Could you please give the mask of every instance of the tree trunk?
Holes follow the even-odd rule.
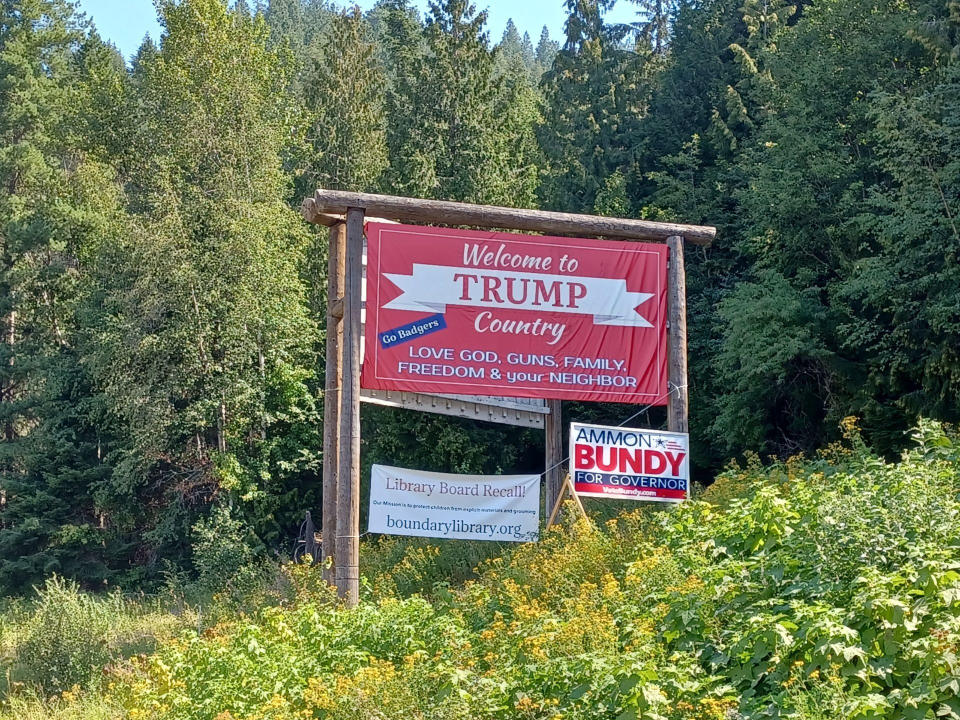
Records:
[[[12,309],[8,317],[7,330],[7,343],[10,349],[10,356],[8,360],[8,366],[13,369],[15,362],[13,349],[15,345],[16,333],[16,310]],[[0,399],[9,402],[13,401],[14,384],[11,371],[11,376],[5,387],[0,388]],[[15,439],[15,426],[12,416],[4,425],[4,439],[9,442]]]

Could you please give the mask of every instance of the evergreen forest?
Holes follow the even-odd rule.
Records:
[[[615,0],[566,0],[563,36],[510,24],[493,38],[482,2],[431,0],[423,13],[409,0],[380,0],[366,12],[321,0],[155,0],[163,32],[125,59],[70,0],[0,0],[0,597],[0,717],[135,718],[671,718],[960,718],[960,514],[960,442],[951,426],[960,416],[960,0],[632,0],[634,22],[607,21]],[[572,523],[524,550],[383,540],[364,543],[364,602],[352,613],[336,606],[309,567],[286,566],[304,512],[320,510],[328,231],[304,222],[299,206],[317,187],[717,226],[712,247],[686,247],[693,475],[707,494],[675,512],[638,511],[589,527]],[[374,463],[456,473],[542,472],[543,432],[365,404],[361,475]],[[617,425],[635,413],[637,406],[564,402],[564,419]],[[16,710],[17,688],[40,688],[37,708]],[[649,407],[633,425],[663,427],[665,409]]]

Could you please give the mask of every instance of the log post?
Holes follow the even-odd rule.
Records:
[[[668,308],[667,313],[669,325],[668,332],[668,386],[670,393],[668,399],[668,430],[673,432],[688,433],[687,351],[686,298],[684,255],[684,239],[680,236],[672,236],[667,239],[668,251]]]
[[[563,475],[561,465],[563,457],[562,418],[562,402],[558,400],[547,400],[549,413],[545,418],[545,511],[549,512],[554,506],[561,491]]]
[[[317,563],[317,547],[315,537],[316,531],[311,512],[308,509],[305,514],[305,519],[303,524],[305,540],[305,553],[311,557],[311,564]]]
[[[326,363],[324,409],[323,467],[321,528],[322,546],[321,555],[323,579],[329,585],[335,584],[335,550],[337,531],[337,472],[340,450],[340,400],[342,381],[342,356],[343,336],[342,311],[337,316],[335,309],[343,303],[346,236],[346,224],[340,221],[329,229],[326,335]]]
[[[340,395],[340,450],[337,477],[336,582],[338,593],[349,608],[358,604],[359,584],[359,511],[360,489],[360,418],[361,306],[362,257],[364,210],[349,207],[346,217],[346,240],[343,306],[343,338],[342,389]]]

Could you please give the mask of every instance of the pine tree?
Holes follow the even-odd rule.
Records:
[[[266,20],[271,32],[271,36],[277,41],[288,40],[297,57],[302,57],[308,44],[302,0],[269,0],[265,14]]]
[[[568,0],[567,6],[570,13],[566,25],[566,41],[540,82],[545,100],[544,122],[539,129],[540,144],[547,159],[547,174],[541,193],[545,207],[569,211],[590,211],[606,178],[617,168],[626,168],[632,163],[638,123],[645,113],[650,86],[645,80],[643,55],[624,49],[624,30],[604,24],[602,12],[610,3],[596,0]]]
[[[546,25],[544,25],[535,51],[535,58],[540,70],[540,75],[551,68],[555,57],[559,49],[559,43],[550,39],[549,31]]]
[[[631,217],[629,197],[627,195],[627,188],[626,179],[622,171],[618,169],[606,178],[603,186],[598,193],[593,210],[595,214],[611,217]]]
[[[769,70],[764,66],[769,49],[774,47],[780,33],[785,31],[798,9],[797,3],[780,0],[746,0],[739,11],[747,32],[744,40],[728,45],[736,64],[736,74],[726,86],[712,111],[710,128],[707,133],[717,151],[728,155],[736,151],[740,143],[749,136],[767,110],[774,89]]]
[[[488,46],[488,37],[485,30],[486,12],[477,13],[474,5],[467,0],[441,0],[431,3],[426,25],[426,38],[430,62],[420,90],[423,111],[436,145],[437,197],[472,202],[496,202],[497,159],[491,156],[496,125],[493,105],[498,93],[498,87],[493,74],[493,54]]]
[[[525,194],[530,178],[531,155],[527,153],[517,157],[510,151],[519,143],[526,146],[520,135],[528,135],[536,116],[523,108],[529,108],[525,94],[507,86],[494,70],[494,52],[490,49],[485,29],[486,13],[478,13],[472,4],[463,0],[445,0],[431,5],[425,28],[425,56],[395,55],[419,71],[415,76],[394,69],[391,108],[391,125],[396,124],[399,132],[391,133],[391,179],[406,173],[413,179],[407,186],[415,187],[427,196],[499,204],[514,203]],[[396,157],[398,148],[405,155],[401,161]],[[520,104],[505,108],[504,102]],[[404,165],[418,170],[411,173]]]
[[[436,174],[437,140],[424,125],[425,118],[420,115],[421,94],[427,71],[425,39],[415,11],[407,0],[384,0],[375,10],[382,61],[388,75],[388,86],[386,94],[386,114],[389,119],[386,130],[389,165],[383,177],[382,188],[385,192],[414,197],[431,197],[436,191],[437,183]]]
[[[657,55],[662,55],[667,52],[670,42],[670,25],[673,14],[678,8],[680,4],[679,0],[631,0],[640,7],[642,18],[636,25],[647,43]]]
[[[369,29],[356,9],[352,14],[338,15],[332,23],[328,43],[323,46],[320,55],[313,60],[304,80],[306,109],[309,115],[308,138],[310,153],[302,189],[307,192],[316,187],[370,191],[375,190],[381,176],[387,165],[386,118],[384,104],[385,76],[368,36]]]
[[[903,428],[916,422],[917,416],[935,417],[952,423],[960,420],[956,399],[960,394],[960,333],[956,322],[960,291],[960,266],[955,259],[960,243],[960,94],[960,2],[933,3],[916,16],[921,22],[912,29],[929,54],[920,65],[927,69],[917,83],[900,83],[875,94],[871,99],[877,162],[889,178],[872,196],[870,228],[877,234],[876,251],[858,261],[836,294],[845,308],[846,352],[855,351],[865,366],[865,382],[856,399],[858,412],[869,422],[878,444],[898,446]]]
[[[523,50],[521,37],[513,21],[509,18],[500,41],[496,47],[496,58],[495,65],[499,74],[503,73],[507,68],[523,66]]]
[[[528,34],[526,33],[521,37],[512,20],[508,20],[507,24],[500,42],[495,48],[495,73],[501,77],[509,73],[518,71],[524,73],[532,83],[536,83],[541,73],[538,68],[532,45]]]
[[[536,129],[542,121],[540,97],[528,71],[521,65],[507,70],[501,80],[496,104],[501,110],[497,121],[492,162],[499,160],[496,179],[498,186],[491,197],[497,197],[500,204],[524,208],[537,207],[540,170],[543,164],[543,156],[536,137]]]
[[[537,62],[534,48],[529,33],[525,31],[521,40],[521,55],[524,64],[534,81],[538,80],[540,73],[537,67]]]
[[[268,0],[262,13],[270,30],[271,43],[276,47],[286,45],[293,54],[299,71],[305,71],[309,66],[318,46],[325,44],[330,22],[337,13],[326,0]],[[249,8],[245,15],[250,15]]]
[[[156,44],[148,33],[146,34],[131,62],[131,69],[134,77],[140,76],[144,68],[148,66],[155,60],[158,50]]]
[[[107,556],[115,548],[94,497],[97,484],[110,472],[104,453],[109,448],[108,423],[99,422],[88,377],[82,359],[79,309],[84,301],[86,263],[95,262],[98,243],[121,227],[119,189],[109,168],[102,163],[104,127],[91,121],[103,80],[117,75],[117,55],[81,26],[69,3],[55,0],[0,5],[0,263],[0,435],[0,497],[0,591],[24,590],[54,570],[93,584],[108,580]]]
[[[924,73],[918,54],[920,46],[908,37],[914,11],[900,2],[836,1],[809,5],[793,31],[781,34],[764,59],[776,88],[775,103],[737,163],[746,177],[735,194],[742,226],[737,250],[750,264],[750,281],[741,283],[727,305],[730,309],[721,354],[722,379],[751,376],[766,389],[752,398],[739,383],[720,397],[717,428],[730,429],[749,415],[748,426],[757,427],[766,449],[786,453],[818,446],[844,415],[861,414],[887,438],[904,428],[903,417],[885,398],[875,397],[863,404],[856,396],[865,374],[862,357],[874,343],[865,334],[851,333],[864,312],[859,300],[851,313],[839,296],[839,289],[863,258],[876,254],[878,243],[867,188],[883,188],[889,181],[877,159],[878,132],[863,88],[869,86],[875,95],[897,88],[914,86]],[[767,340],[782,338],[775,350],[757,353],[758,345],[744,335],[762,326]],[[757,436],[745,437],[734,431],[734,442],[759,440]],[[890,57],[904,58],[902,64],[886,62]],[[775,291],[780,303],[767,302]]]

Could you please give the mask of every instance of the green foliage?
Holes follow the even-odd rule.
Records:
[[[0,709],[0,717],[4,720],[119,720],[124,717],[122,706],[111,703],[98,694],[79,694],[71,690],[57,696],[45,697],[40,694],[23,694],[10,698],[8,703]]]
[[[378,580],[356,609],[347,611],[323,594],[300,594],[295,604],[236,618],[199,635],[192,632],[139,661],[108,695],[109,702],[123,705],[131,717],[344,717],[360,712],[384,717],[489,718],[666,718],[670,720],[756,719],[956,717],[956,648],[960,638],[960,438],[927,420],[914,433],[917,446],[892,465],[869,451],[851,417],[843,422],[847,441],[826,448],[817,459],[730,467],[700,499],[665,511],[633,511],[597,527],[583,520],[548,532],[542,540],[480,563],[475,579],[433,587],[431,601],[405,594],[432,568],[454,567],[469,545],[434,547],[388,542],[367,550]]]
[[[171,558],[186,552],[187,529],[221,491],[247,504],[265,538],[279,533],[277,512],[291,486],[313,479],[318,441],[303,426],[312,427],[317,415],[310,385],[314,330],[299,269],[308,236],[285,202],[287,188],[280,161],[289,140],[290,107],[283,93],[291,74],[283,53],[270,49],[264,19],[231,12],[214,0],[199,0],[162,6],[167,33],[156,58],[142,68],[140,92],[145,100],[137,131],[144,151],[133,172],[138,184],[134,202],[143,210],[128,234],[109,251],[115,261],[98,280],[105,293],[90,348],[96,373],[111,409],[127,427],[129,441],[116,452],[117,469],[101,493],[113,504],[126,507],[153,502],[165,509],[156,517],[130,516],[124,520],[147,530],[147,539]],[[178,478],[175,483],[156,483],[158,477]]]
[[[634,52],[624,46],[624,29],[603,23],[602,13],[611,3],[592,0],[569,0],[565,43],[540,81],[545,103],[544,121],[538,128],[539,141],[545,156],[545,180],[540,194],[545,207],[570,211],[590,211],[608,175],[617,168],[631,167],[638,140],[638,121],[645,114],[651,88],[649,77],[655,65],[642,47]]]
[[[887,458],[897,455],[918,415],[958,421],[957,227],[960,12],[956,0],[764,0],[638,1],[636,22],[615,26],[604,17],[609,1],[570,0],[562,50],[544,30],[537,45],[512,23],[492,48],[484,12],[461,0],[432,3],[424,20],[409,0],[382,0],[366,14],[341,12],[324,0],[172,0],[158,3],[164,31],[157,44],[147,38],[129,68],[65,0],[23,0],[0,8],[0,591],[23,592],[55,572],[92,587],[157,583],[163,567],[196,569],[190,531],[217,507],[228,506],[254,552],[287,547],[304,510],[319,508],[321,372],[326,316],[324,234],[307,230],[295,209],[315,185],[718,225],[714,247],[686,249],[694,464],[705,474],[746,449],[785,457],[833,439],[840,417],[862,416],[867,437]],[[524,471],[541,467],[539,435],[468,421],[369,407],[364,412],[364,460],[456,471]],[[431,588],[430,564],[412,547],[404,588]],[[567,414],[617,423],[634,410],[575,403]]]
[[[361,565],[366,585],[373,597],[404,597],[415,594],[442,597],[448,592],[448,588],[475,577],[484,562],[511,552],[508,544],[484,542],[430,541],[426,539],[382,536],[374,543],[361,545]]]
[[[629,202],[627,191],[626,179],[620,170],[616,170],[605,179],[603,187],[598,192],[593,209],[596,214],[612,217],[629,217],[630,213]]]
[[[544,72],[549,69],[552,65],[556,55],[559,50],[559,43],[551,39],[548,28],[545,24],[541,30],[541,34],[537,45],[535,51],[536,62]]]
[[[0,609],[0,718],[24,720],[42,719],[117,718],[122,716],[122,708],[102,693],[107,688],[103,677],[127,657],[154,651],[157,646],[179,635],[184,627],[197,624],[197,617],[190,608],[170,603],[165,599],[140,595],[126,597],[117,592],[95,594],[81,591],[76,584],[55,576],[29,597],[3,603]]]
[[[657,54],[662,54],[667,51],[670,39],[670,21],[680,4],[675,0],[633,0],[639,7],[641,19],[638,24],[641,34]]]
[[[385,174],[383,185],[384,191],[414,197],[429,197],[437,186],[435,149],[432,137],[422,129],[414,108],[421,95],[420,85],[426,72],[425,41],[417,12],[404,0],[389,0],[378,5],[374,16],[377,26],[380,52],[389,74],[389,83],[385,101],[387,114],[390,119],[386,131],[390,165]]]
[[[522,38],[512,20],[508,20],[500,41],[496,47],[495,66],[499,75],[518,71],[526,75],[532,83],[536,83],[543,70],[539,67],[533,46],[528,33],[524,33]]]
[[[329,37],[312,60],[304,79],[304,99],[309,118],[306,169],[299,184],[303,195],[319,187],[360,191],[373,191],[388,162],[384,106],[385,74],[375,55],[375,49],[368,38],[369,30],[355,7],[354,14],[336,15],[329,25]]]
[[[111,422],[97,419],[98,405],[89,399],[91,380],[77,346],[83,326],[79,313],[86,290],[80,268],[95,257],[98,245],[119,232],[121,200],[113,169],[104,161],[105,140],[97,120],[101,92],[125,80],[116,53],[80,26],[67,2],[6,3],[0,11],[0,196],[0,435],[0,587],[5,592],[24,590],[53,572],[63,572],[97,585],[107,576],[116,538],[103,530],[93,491],[110,469],[101,452],[111,441]]]
[[[198,575],[198,582],[210,593],[226,587],[252,566],[256,556],[255,546],[256,540],[241,521],[231,516],[229,509],[221,506],[214,509],[209,516],[198,521],[194,528],[194,537],[192,559]]]
[[[783,456],[821,444],[843,414],[859,414],[879,448],[889,453],[903,446],[904,429],[922,412],[953,421],[953,327],[944,308],[955,306],[951,261],[922,239],[933,227],[939,237],[952,237],[952,165],[946,160],[954,143],[949,105],[953,83],[951,54],[957,21],[949,3],[753,2],[714,0],[680,7],[673,24],[669,55],[641,127],[641,176],[629,184],[632,204],[654,218],[700,221],[720,225],[719,241],[708,252],[687,255],[692,382],[698,389],[691,427],[700,447],[709,446],[716,464],[745,444]],[[772,384],[773,392],[754,392],[756,380]],[[722,437],[733,441],[721,452]]]
[[[819,436],[804,437],[807,428],[819,431],[823,424],[823,407],[817,402],[836,381],[832,372],[833,358],[822,340],[828,316],[814,291],[800,292],[778,273],[767,271],[754,283],[741,283],[721,305],[719,311],[725,325],[723,348],[718,358],[718,379],[728,390],[723,399],[713,428],[718,438],[726,436],[726,451],[733,452],[742,447],[762,447],[788,439],[796,445],[791,450],[807,450],[818,445]]]
[[[960,391],[957,373],[957,267],[954,251],[960,241],[960,212],[955,200],[960,190],[960,124],[957,119],[960,108],[960,64],[954,63],[936,72],[936,81],[919,90],[878,93],[872,111],[880,165],[895,181],[874,191],[869,226],[879,239],[875,250],[856,262],[837,294],[849,311],[843,326],[845,351],[860,353],[867,378],[862,391],[865,422],[889,425],[888,412],[875,398],[896,398],[901,411],[910,414],[929,413],[954,421],[958,419],[956,400]]]
[[[58,692],[76,685],[87,685],[110,658],[107,637],[116,608],[111,607],[81,593],[76,584],[53,577],[38,592],[38,600],[24,637],[17,647],[17,659],[26,671],[28,680],[48,691]]]

